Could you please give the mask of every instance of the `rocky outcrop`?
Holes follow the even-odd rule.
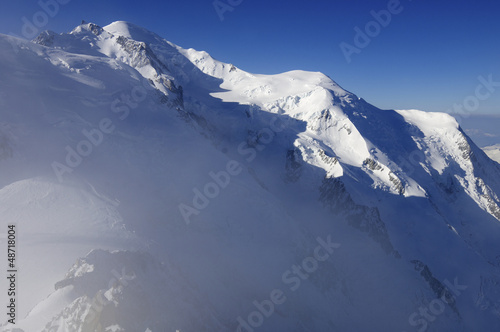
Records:
[[[320,200],[325,207],[329,208],[331,212],[344,216],[351,226],[365,233],[371,238],[378,243],[387,254],[391,254],[398,258],[400,257],[399,253],[395,250],[391,242],[384,222],[381,220],[379,210],[375,207],[369,207],[355,203],[348,192],[343,182],[338,178],[326,178],[323,181],[320,187]]]

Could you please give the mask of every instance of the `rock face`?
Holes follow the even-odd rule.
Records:
[[[339,179],[333,178],[325,178],[320,189],[320,201],[326,206],[335,214],[344,214],[350,225],[359,230],[366,233],[375,241],[380,245],[387,254],[392,254],[396,257],[401,257],[394,249],[389,238],[385,224],[381,219],[379,211],[376,207],[369,207],[357,204],[353,201],[350,195],[346,190],[344,185]]]
[[[451,115],[413,110],[381,110],[345,90],[324,74],[296,71],[273,75],[257,75],[214,59],[208,53],[179,47],[142,28],[126,22],[116,22],[104,27],[86,22],[65,35],[45,31],[31,43],[0,35],[0,219],[20,225],[23,241],[21,309],[17,326],[2,325],[2,331],[80,332],[85,331],[419,331],[492,331],[500,329],[499,247],[500,227],[500,165],[490,159],[466,136]]]

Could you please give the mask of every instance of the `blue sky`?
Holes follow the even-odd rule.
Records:
[[[307,1],[219,0],[233,10],[224,11],[222,20],[214,7],[213,0],[156,1],[108,0],[41,0],[41,3],[61,2],[56,15],[40,28],[61,32],[69,31],[83,20],[105,25],[117,20],[126,20],[147,28],[183,47],[207,51],[218,60],[232,63],[244,70],[255,73],[271,74],[296,69],[320,71],[328,75],[343,87],[379,107],[402,109],[415,108],[430,111],[447,111],[475,94],[475,90],[480,83],[477,76],[490,77],[495,82],[500,82],[500,4],[493,0],[452,1],[401,0],[397,6],[397,0],[311,0]],[[33,23],[33,16],[42,10],[38,1],[3,1],[0,16],[0,33],[22,35],[23,17]],[[473,114],[488,113],[500,114],[500,87],[495,87],[488,97],[469,108]],[[358,53],[351,54],[349,63],[340,46],[342,42],[355,47],[355,26],[364,32],[367,25],[374,29],[368,45],[358,44]],[[379,12],[389,7],[393,9],[390,22],[384,26],[373,24],[372,11]]]

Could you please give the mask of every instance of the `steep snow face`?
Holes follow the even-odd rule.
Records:
[[[413,110],[407,111],[398,111],[405,119],[409,123],[415,126],[423,133],[423,137],[414,137],[415,141],[422,151],[425,156],[426,168],[431,176],[431,169],[435,169],[441,177],[445,171],[449,174],[454,174],[455,179],[459,181],[461,186],[465,188],[465,192],[484,210],[491,214],[500,221],[499,207],[498,206],[500,202],[493,189],[485,184],[483,179],[479,176],[475,170],[474,160],[472,149],[464,134],[459,128],[458,124],[454,118],[449,115],[441,113],[425,113],[421,111]],[[496,185],[496,181],[491,185]]]
[[[424,135],[423,139],[415,138],[416,143],[420,145],[425,145],[428,149],[426,158],[429,162],[431,168],[442,174],[444,170],[448,165],[445,159],[449,156],[458,155],[462,153],[457,153],[458,147],[456,143],[461,134],[458,130],[458,124],[454,118],[448,114],[424,112],[416,110],[399,110],[398,113],[401,114],[408,123],[418,128]],[[462,157],[458,160],[462,161]],[[463,162],[461,166],[465,166]]]
[[[2,331],[243,331],[318,331],[419,330],[440,331],[499,330],[500,264],[498,260],[500,167],[471,142],[451,117],[442,114],[378,109],[344,89],[322,73],[295,71],[274,75],[252,74],[212,58],[208,53],[179,47],[142,28],[126,22],[116,22],[102,28],[91,23],[80,25],[68,34],[44,32],[32,43],[0,35],[0,220],[19,225],[20,243],[19,320],[17,326],[2,325]]]

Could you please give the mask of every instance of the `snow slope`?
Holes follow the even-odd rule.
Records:
[[[496,144],[496,145],[489,146],[482,148],[485,153],[492,159],[500,163],[500,144]]]
[[[19,238],[18,324],[2,326],[2,331],[367,331],[493,331],[500,327],[499,253],[500,219],[500,165],[488,158],[466,135],[451,116],[414,110],[381,110],[349,92],[321,73],[295,71],[274,75],[257,75],[218,61],[205,52],[181,48],[144,29],[127,22],[115,22],[105,27],[84,23],[65,35],[46,31],[31,43],[0,34],[0,217],[3,233],[9,223],[17,223]]]

